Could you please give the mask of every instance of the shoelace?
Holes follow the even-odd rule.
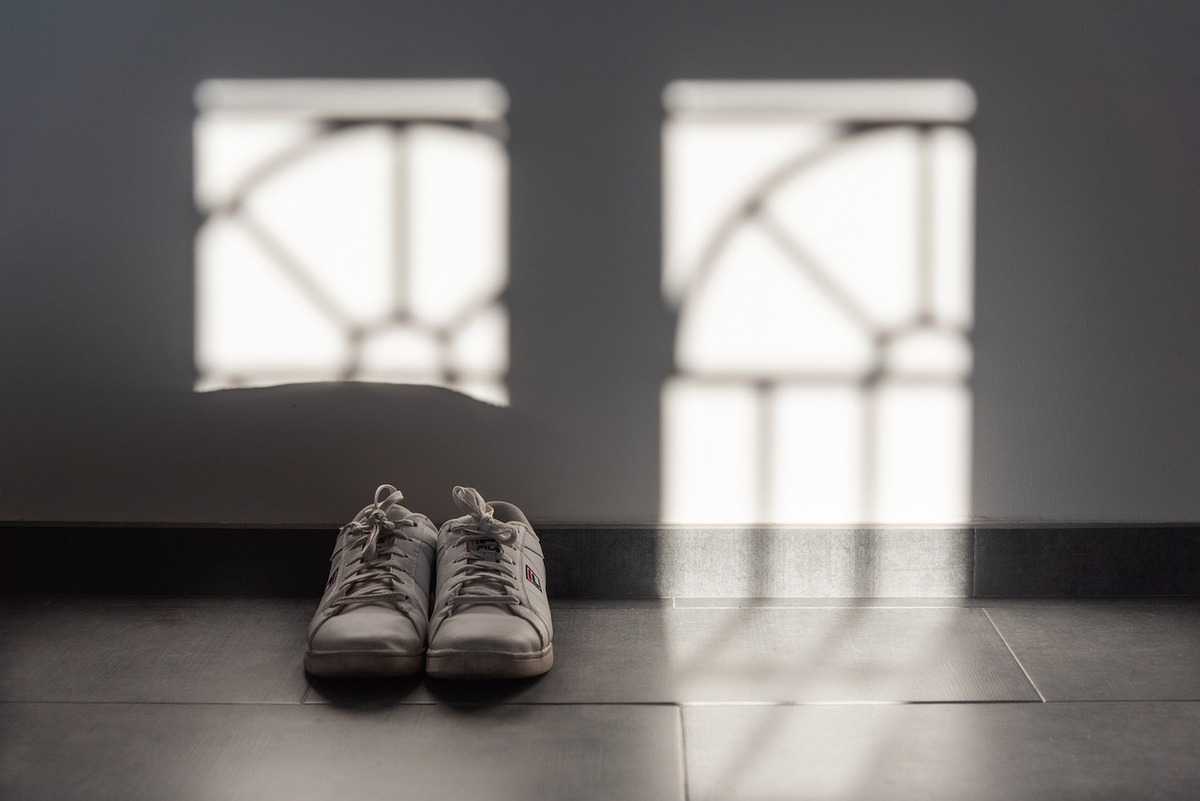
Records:
[[[450,563],[463,566],[456,571],[447,589],[451,593],[446,603],[450,610],[464,605],[481,604],[518,606],[522,603],[517,594],[519,589],[513,570],[509,568],[516,563],[505,555],[504,546],[515,542],[518,530],[513,526],[495,519],[494,510],[475,489],[458,486],[453,489],[453,499],[460,510],[470,517],[470,521],[454,523],[451,529],[461,536],[453,547],[463,547],[464,554]],[[498,549],[495,561],[482,557],[472,546],[486,545],[494,542]]]
[[[336,611],[350,605],[385,602],[407,602],[411,596],[402,588],[402,573],[395,557],[404,557],[408,555],[398,548],[398,541],[410,541],[408,535],[398,530],[401,526],[415,528],[418,524],[416,520],[393,521],[387,517],[388,510],[403,498],[403,494],[392,485],[383,485],[377,488],[372,508],[360,519],[355,519],[341,529],[347,536],[344,547],[352,552],[359,551],[359,557],[347,563],[347,570],[340,583],[347,588],[344,593],[330,602],[330,608]]]

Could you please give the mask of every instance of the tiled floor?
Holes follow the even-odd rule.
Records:
[[[1200,796],[1200,603],[1188,601],[974,601],[720,600],[559,602],[555,607],[557,666],[543,678],[513,683],[446,684],[427,681],[309,682],[301,670],[301,642],[314,600],[35,597],[0,599],[0,798],[5,799],[587,799],[1194,799]]]

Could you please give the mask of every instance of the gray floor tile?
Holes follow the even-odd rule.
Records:
[[[410,798],[429,801],[473,799],[644,799],[659,801],[684,798],[679,710],[667,707],[571,707],[565,706],[435,707],[413,706],[353,710],[295,705],[47,704],[0,704],[0,798],[28,801],[207,799],[300,800]]]
[[[1200,795],[1200,703],[1090,704],[983,704],[758,707],[694,707],[683,710],[690,800],[695,801],[739,799],[859,799],[977,801],[1137,801],[1141,799],[1194,799]]]
[[[20,628],[27,614],[49,606],[53,600],[53,596],[42,596],[20,595],[18,596],[0,596],[0,643],[4,642],[7,632]]]
[[[299,702],[307,688],[301,664],[304,632],[316,602],[288,600],[245,600],[115,599],[57,598],[53,603],[29,608],[0,627],[0,701]]]
[[[52,595],[13,595],[9,596],[0,596],[0,615],[16,612],[26,609],[49,605],[56,597]]]
[[[1046,700],[1200,700],[1200,605],[1192,603],[1144,602],[1011,602],[987,610],[992,619]]]
[[[506,683],[409,682],[405,683],[314,682],[310,702],[358,703],[386,699],[416,703],[447,701],[459,703],[533,702],[539,703],[893,701],[1038,700],[1037,695],[982,610],[951,608],[881,609],[859,608],[833,609],[597,609],[566,607],[555,610],[555,668],[539,679]]]

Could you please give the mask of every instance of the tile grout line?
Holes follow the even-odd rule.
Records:
[[[681,749],[680,753],[681,763],[681,772],[683,796],[683,801],[690,801],[690,791],[688,769],[687,738],[684,717],[684,709],[682,705],[676,704],[675,707],[677,711],[680,728],[680,741]]]
[[[809,700],[765,701],[702,701],[668,700],[643,701],[633,700],[607,701],[598,700],[530,701],[518,700],[506,701],[454,700],[403,700],[395,703],[395,708],[440,706],[453,707],[551,707],[574,706],[660,708],[675,707],[681,710],[711,708],[762,708],[920,706],[999,706],[1044,703],[1040,700],[986,699],[938,700],[880,700],[860,701],[838,700],[829,701]],[[304,707],[351,707],[369,703],[369,699],[346,703],[323,701],[310,701]],[[280,706],[299,706],[289,702],[270,704]]]
[[[291,701],[268,701],[264,700],[246,701],[230,701],[210,700],[198,701],[176,700],[139,700],[125,699],[111,700],[77,699],[56,700],[48,699],[0,699],[0,706],[11,705],[44,705],[48,706],[65,705],[88,706],[165,706],[188,707],[237,707],[241,708],[258,707],[267,707],[271,708],[288,707],[300,708],[306,705]]]
[[[1014,706],[1040,704],[1050,706],[1156,704],[1200,705],[1200,699],[1187,697],[1150,699],[1128,698],[1102,699],[1072,699],[1057,701],[986,700],[936,701],[802,702],[646,702],[632,701],[610,702],[584,701],[546,702],[506,702],[502,703],[445,701],[432,702],[402,702],[390,707],[395,710],[437,707],[462,708],[527,706],[532,707],[622,707],[653,708],[672,707],[679,710],[681,718],[685,709],[730,708],[777,708],[852,707]],[[0,700],[0,708],[10,706],[144,706],[263,708],[343,709],[369,708],[370,700],[346,705],[319,701],[301,705],[294,702],[249,701],[200,701],[70,700],[7,700]]]
[[[998,627],[985,606],[981,609],[1006,648],[1026,678],[1037,694],[1042,703],[1046,703],[1046,699],[1013,649]]]

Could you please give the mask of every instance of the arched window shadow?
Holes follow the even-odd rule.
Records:
[[[218,82],[200,86],[201,116],[197,123],[197,202],[206,215],[197,238],[197,390],[208,390],[327,381],[364,381],[442,386],[492,404],[507,405],[508,318],[502,296],[506,280],[506,209],[507,159],[503,142],[503,89],[487,82]]]
[[[663,520],[690,523],[920,523],[961,521],[969,514],[970,374],[970,139],[963,129],[938,118],[858,119],[851,113],[747,113],[734,102],[722,115],[707,107],[702,113],[669,120],[665,139],[668,187],[676,187],[675,204],[668,195],[665,288],[677,315],[676,373],[663,388]],[[795,144],[775,142],[775,162],[758,155],[761,172],[724,203],[723,214],[704,220],[701,205],[679,196],[681,185],[702,193],[707,169],[717,190],[732,184],[694,142],[705,135],[754,144],[755,125],[794,134]],[[711,232],[696,249],[697,227]],[[693,248],[679,245],[689,235]]]

